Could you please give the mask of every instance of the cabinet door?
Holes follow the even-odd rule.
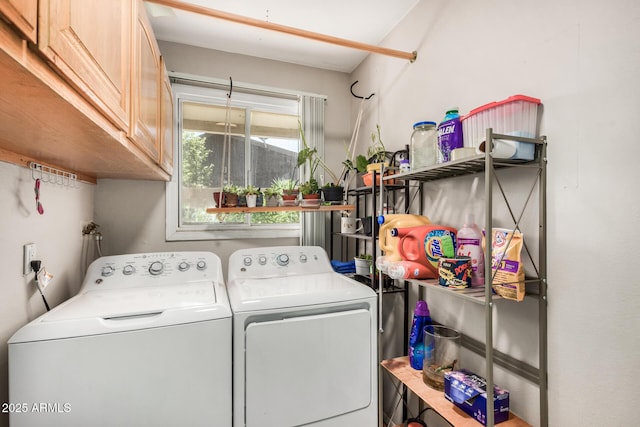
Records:
[[[38,17],[37,12],[38,0],[0,0],[0,15],[4,15],[12,23],[31,41],[35,43],[37,42],[37,21]]]
[[[161,93],[162,100],[161,105],[161,148],[161,160],[160,164],[165,171],[170,174],[173,172],[174,127],[173,114],[173,97],[170,83],[163,60],[161,57],[161,71],[163,76],[162,80]]]
[[[65,77],[74,86],[123,131],[128,131],[129,109],[130,101],[129,97],[130,89],[129,85],[131,33],[132,22],[131,18],[132,8],[130,0],[40,0],[39,47],[44,54]]]
[[[131,122],[132,126],[131,139],[155,161],[159,161],[160,129],[160,105],[161,69],[159,49],[146,14],[142,1],[136,1],[137,7],[135,25],[133,65],[132,116]]]

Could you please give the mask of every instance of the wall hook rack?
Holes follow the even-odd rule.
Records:
[[[354,81],[350,87],[350,91],[351,93],[355,98],[367,100],[371,98],[371,97],[375,95],[375,93],[371,93],[370,95],[366,97],[360,96],[355,94],[353,90],[354,86],[358,83],[358,80]]]
[[[66,187],[77,188],[77,176],[76,174],[61,170],[51,167],[34,162],[29,162],[29,166],[32,174],[32,179],[39,180],[44,183],[49,183],[61,185]]]

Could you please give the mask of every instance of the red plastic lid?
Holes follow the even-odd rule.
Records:
[[[470,111],[464,118],[465,119],[471,116],[479,113],[488,109],[497,107],[501,105],[517,101],[524,101],[533,103],[537,104],[541,104],[541,100],[536,98],[518,94],[518,95],[511,96],[504,100],[500,101],[495,101],[476,108]]]

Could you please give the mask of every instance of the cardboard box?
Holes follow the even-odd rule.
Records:
[[[486,380],[472,372],[464,369],[458,371],[446,372],[444,376],[444,388],[445,398],[454,403],[458,407],[484,425],[486,425]],[[494,385],[494,422],[495,424],[505,421],[509,418],[509,392]]]

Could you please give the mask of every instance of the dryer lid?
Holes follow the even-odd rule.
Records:
[[[339,274],[331,272],[301,276],[275,277],[260,279],[238,279],[228,282],[228,290],[231,307],[234,312],[240,312],[306,306],[366,299],[376,297],[375,292],[370,288],[354,280]]]

